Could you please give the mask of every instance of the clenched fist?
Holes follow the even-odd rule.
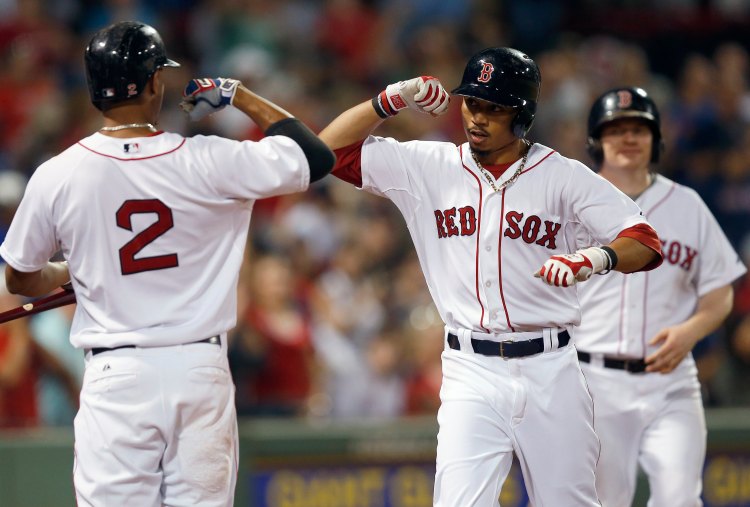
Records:
[[[180,104],[181,109],[186,112],[190,120],[195,121],[218,111],[231,104],[240,82],[234,79],[220,78],[202,78],[190,80],[183,93],[183,99]]]
[[[423,113],[427,113],[437,116],[447,112],[450,100],[450,96],[437,78],[430,76],[421,76],[412,79],[391,84],[387,86],[385,90],[373,99],[373,105],[380,116],[384,118],[395,115],[401,110],[408,107]]]
[[[549,285],[561,287],[568,287],[580,282],[588,280],[593,274],[601,272],[609,267],[609,258],[602,248],[590,247],[571,254],[552,255],[534,275]]]

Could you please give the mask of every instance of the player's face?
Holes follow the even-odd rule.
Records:
[[[610,123],[604,126],[601,133],[601,141],[604,157],[604,165],[614,168],[638,170],[648,167],[652,152],[653,134],[647,123],[638,119],[622,119]]]
[[[505,106],[494,104],[490,102],[470,97],[465,97],[462,106],[462,117],[465,133],[470,145],[471,149],[480,154],[488,154],[504,147],[516,140],[511,130],[511,123],[517,113],[515,109]]]

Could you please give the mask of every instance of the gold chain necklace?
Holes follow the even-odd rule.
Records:
[[[478,167],[489,184],[495,192],[499,192],[516,181],[523,171],[527,161],[528,154],[533,143],[530,142],[524,139],[523,141],[526,147],[520,164],[518,168],[512,176],[498,187],[489,171],[485,169],[479,160],[474,150],[471,150],[472,157]]]
[[[99,129],[101,131],[117,131],[127,129],[143,128],[147,128],[153,131],[157,131],[154,125],[150,123],[132,123],[130,124],[126,124],[114,126],[106,126]]]

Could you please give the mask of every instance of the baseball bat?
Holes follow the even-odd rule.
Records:
[[[35,300],[7,311],[0,313],[0,324],[16,319],[25,317],[42,312],[63,306],[75,303],[76,299],[75,294],[72,289],[66,287],[61,291],[52,294]]]

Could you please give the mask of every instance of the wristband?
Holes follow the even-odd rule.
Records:
[[[615,269],[618,263],[618,257],[614,249],[608,246],[604,246],[600,248],[604,251],[609,261],[609,265],[607,266],[606,273]]]

